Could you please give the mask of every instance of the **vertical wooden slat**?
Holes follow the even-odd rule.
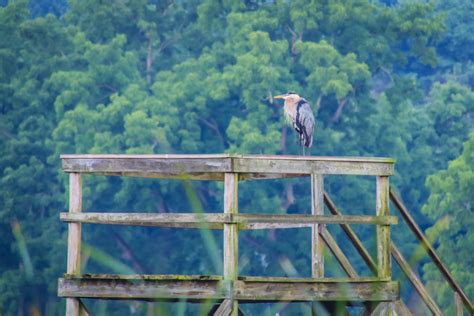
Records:
[[[320,235],[321,228],[322,224],[314,224],[312,227],[312,272],[312,276],[318,278],[324,277],[324,268],[323,245],[323,241]],[[311,174],[311,207],[313,215],[324,215],[324,192],[323,175],[319,174]]]
[[[236,280],[238,272],[238,228],[237,224],[224,224],[224,280]],[[224,184],[224,214],[238,214],[238,173],[225,173]],[[233,300],[232,305],[232,313],[229,315],[238,315],[238,301]]]
[[[378,277],[391,277],[391,267],[390,244],[390,225],[377,225],[376,233],[377,235],[377,255]],[[385,176],[378,176],[376,180],[376,216],[390,216],[389,203],[389,178]]]
[[[455,310],[456,316],[463,316],[463,303],[460,295],[456,292],[454,292],[455,308]]]
[[[311,257],[312,277],[319,278],[324,277],[324,267],[323,244],[323,240],[319,233],[323,225],[321,224],[315,224],[312,226],[311,239]],[[312,215],[324,215],[324,186],[323,175],[312,173],[311,176],[311,207]],[[316,315],[316,302],[313,302],[311,308],[312,315]]]
[[[68,223],[68,240],[67,263],[67,274],[80,274],[80,267],[81,235],[81,223]],[[69,178],[69,213],[77,213],[82,211],[82,179],[80,173],[70,173]],[[66,302],[66,315],[70,316],[79,316],[81,308],[79,299],[73,298],[68,298]]]

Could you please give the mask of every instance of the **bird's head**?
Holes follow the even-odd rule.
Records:
[[[290,104],[297,103],[299,102],[301,98],[297,93],[291,91],[285,94],[274,96],[274,99],[283,99],[285,100],[285,104]]]

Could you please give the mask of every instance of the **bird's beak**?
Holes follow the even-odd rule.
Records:
[[[285,99],[286,95],[287,94],[284,94],[282,95],[275,96],[272,98],[277,99]]]

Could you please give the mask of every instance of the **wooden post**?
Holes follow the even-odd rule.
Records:
[[[238,270],[238,227],[236,223],[231,224],[224,224],[224,280],[234,281],[237,280]],[[224,186],[224,214],[238,214],[238,173],[225,173]],[[238,314],[238,300],[232,300],[232,311],[230,315],[237,316]]]
[[[323,241],[319,233],[322,228],[323,224],[315,224],[312,226],[311,239],[311,256],[312,278],[320,278],[324,277],[324,266],[323,245]],[[323,175],[312,173],[311,176],[311,207],[312,215],[324,215],[324,194]],[[312,315],[316,315],[317,303],[313,301],[311,308]]]
[[[323,245],[323,241],[320,234],[323,224],[314,224],[312,227],[312,263],[312,277],[319,278],[324,277],[324,268]],[[324,215],[324,194],[323,175],[319,174],[311,174],[311,203],[312,215]]]
[[[463,308],[463,303],[460,295],[456,292],[454,292],[455,306],[455,310],[456,316],[462,316],[464,315]]]
[[[377,237],[377,257],[378,277],[391,278],[391,267],[390,244],[390,225],[377,225],[376,231]],[[390,216],[389,201],[389,178],[386,176],[378,176],[376,180],[376,216]]]
[[[68,223],[68,241],[67,264],[67,274],[80,274],[80,268],[81,234],[81,223]],[[78,213],[82,211],[82,179],[80,173],[70,173],[69,180],[69,213]],[[66,305],[66,315],[71,316],[80,316],[81,308],[80,300],[76,298],[67,298]]]

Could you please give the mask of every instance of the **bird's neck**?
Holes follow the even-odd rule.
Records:
[[[290,123],[294,121],[296,118],[296,103],[285,103],[284,106],[284,110],[285,116]]]

